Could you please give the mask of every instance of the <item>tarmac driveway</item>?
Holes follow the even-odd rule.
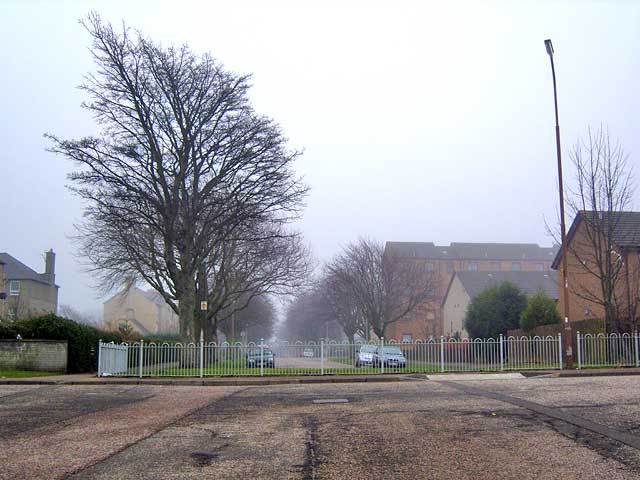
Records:
[[[640,477],[640,450],[606,435],[625,434],[623,439],[640,444],[640,376],[578,379],[543,378],[457,382],[414,380],[390,383],[326,384],[231,387],[141,386],[92,386],[28,387],[0,386],[0,478],[211,478],[336,479],[341,478],[428,479],[558,479],[628,479]],[[585,429],[570,422],[577,418],[589,423]],[[16,416],[26,419],[24,423],[11,419]]]

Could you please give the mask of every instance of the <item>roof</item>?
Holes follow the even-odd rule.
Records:
[[[453,277],[458,279],[471,298],[475,297],[486,288],[491,285],[497,285],[507,281],[517,285],[526,295],[534,294],[541,289],[550,297],[554,299],[558,299],[557,274],[554,272],[522,271],[504,272],[456,272]]]
[[[4,264],[4,276],[7,281],[14,280],[29,280],[50,285],[49,275],[42,273],[38,273],[9,254],[8,253],[0,252],[0,263]]]
[[[624,211],[626,212],[599,212],[601,219],[596,222],[591,222],[592,225],[600,225],[613,229],[611,237],[612,241],[621,248],[640,248],[640,212]],[[580,223],[583,219],[594,217],[595,211],[579,211],[575,217],[567,235],[567,245],[571,242]],[[557,269],[561,259],[561,250],[558,250],[552,264],[552,268]]]
[[[519,260],[550,261],[554,259],[558,247],[541,247],[537,244],[525,243],[473,243],[453,242],[448,246],[438,246],[431,242],[400,242],[388,241],[384,250],[401,257],[412,257],[428,259],[451,260]]]
[[[108,303],[114,300],[123,301],[125,300],[127,296],[133,293],[137,293],[142,297],[158,305],[164,306],[166,303],[163,297],[156,291],[152,289],[146,291],[134,285],[128,290],[124,288],[116,293],[102,304]]]

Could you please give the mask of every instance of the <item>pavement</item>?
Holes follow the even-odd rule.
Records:
[[[522,377],[481,376],[456,380],[449,375],[434,379],[406,376],[404,382],[205,386],[136,384],[122,385],[97,382],[90,384],[0,385],[0,478],[147,479],[166,478],[295,479],[388,478],[399,479],[558,479],[640,479],[640,376]]]
[[[213,376],[200,378],[196,377],[120,377],[116,376],[98,377],[94,374],[74,374],[39,377],[11,378],[0,378],[0,385],[51,385],[55,384],[76,385],[172,385],[195,386],[236,386],[323,383],[343,383],[412,381],[416,379],[430,379],[434,380],[448,378],[462,380],[466,377],[473,379],[507,378],[511,376],[566,378],[574,377],[581,378],[599,376],[631,376],[640,375],[640,368],[631,367],[625,368],[570,370],[526,370],[518,372],[501,372],[471,373],[467,372],[451,373],[431,373],[427,374],[411,373],[362,374],[344,375],[306,375],[284,376],[267,375],[262,377],[256,376]]]

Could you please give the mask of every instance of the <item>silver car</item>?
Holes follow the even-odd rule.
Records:
[[[355,364],[356,367],[367,366],[373,366],[374,358],[377,348],[375,345],[362,345],[356,355],[356,359]]]
[[[382,363],[387,367],[405,368],[407,365],[406,357],[400,348],[396,346],[386,346],[382,347],[377,347],[373,359],[373,365],[377,367]]]

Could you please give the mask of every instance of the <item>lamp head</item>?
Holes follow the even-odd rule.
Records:
[[[554,51],[551,39],[547,39],[543,42],[545,43],[546,50],[549,56],[553,56]]]

